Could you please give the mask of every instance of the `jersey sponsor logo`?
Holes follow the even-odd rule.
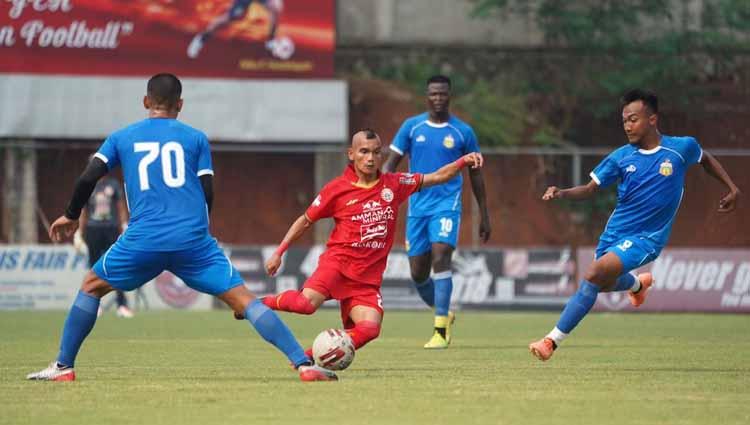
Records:
[[[404,173],[399,179],[399,184],[406,185],[416,185],[417,181],[415,175],[410,173]]]
[[[374,238],[378,238],[382,239],[387,236],[387,224],[384,220],[383,222],[379,222],[370,224],[365,224],[361,225],[360,230],[361,238],[360,242],[364,242]]]
[[[673,168],[672,164],[669,159],[666,159],[665,161],[660,164],[659,173],[664,176],[667,177],[673,174]]]
[[[354,215],[351,217],[351,221],[358,221],[367,224],[384,221],[395,220],[395,215],[393,210],[390,206],[383,209],[378,206],[377,209],[365,209],[363,206],[363,213]],[[371,202],[378,205],[380,204],[372,200]]]
[[[356,203],[359,200],[356,198],[351,200],[350,200],[344,205],[349,206],[350,206]]]
[[[312,204],[313,207],[317,207],[321,205],[321,201],[322,201],[321,195],[317,195]]]
[[[453,148],[455,145],[455,141],[451,135],[449,133],[443,140],[443,146],[449,149]]]
[[[627,172],[632,173],[636,171],[636,169],[635,165],[632,164],[627,167],[626,166],[625,172]]]
[[[382,207],[380,203],[376,201],[367,201],[363,206],[363,212],[366,212],[374,210],[379,209]]]
[[[426,137],[425,136],[420,134],[420,135],[417,136],[415,140],[417,141],[415,142],[424,142],[426,141]]]
[[[389,203],[393,201],[394,197],[394,193],[391,189],[386,187],[382,189],[381,193],[381,197],[384,201]]]

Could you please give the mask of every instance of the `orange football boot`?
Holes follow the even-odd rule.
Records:
[[[641,273],[637,277],[641,285],[641,289],[635,293],[628,291],[628,296],[632,305],[635,307],[638,307],[643,304],[646,298],[648,290],[652,286],[654,281],[652,273]]]
[[[546,361],[550,359],[554,351],[557,347],[556,343],[550,338],[546,337],[538,341],[534,342],[529,345],[529,349],[530,353],[542,361]]]

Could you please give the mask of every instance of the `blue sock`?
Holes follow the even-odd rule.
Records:
[[[79,291],[65,322],[57,362],[64,365],[72,367],[74,366],[75,359],[84,340],[88,335],[94,326],[97,318],[97,312],[100,303],[100,299]]]
[[[595,304],[599,290],[598,286],[585,280],[582,280],[577,291],[568,301],[563,311],[557,324],[557,328],[566,334],[571,332],[586,315]]]
[[[615,288],[614,286],[614,291],[626,291],[632,288],[635,283],[636,279],[632,274],[628,273],[624,273],[617,278]]]
[[[310,359],[305,355],[304,350],[278,315],[262,303],[261,299],[256,299],[248,305],[244,313],[246,318],[263,338],[285,354],[290,361],[294,364],[295,368],[301,365],[310,363]]]
[[[426,281],[419,283],[415,282],[415,287],[418,293],[421,298],[428,306],[433,307],[435,306],[435,285],[432,279],[428,278]]]
[[[452,271],[447,271],[436,273],[433,277],[435,290],[434,291],[434,296],[435,316],[447,316],[449,311],[452,291],[453,287],[452,278]]]

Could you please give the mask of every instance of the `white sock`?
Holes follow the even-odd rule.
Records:
[[[558,347],[561,343],[569,334],[563,332],[556,327],[545,337],[552,339],[555,343]]]
[[[636,293],[641,289],[641,284],[637,275],[634,275],[635,279],[635,283],[633,285],[630,289],[631,292]]]

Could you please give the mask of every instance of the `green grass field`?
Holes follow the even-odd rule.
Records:
[[[541,336],[555,323],[558,314],[460,312],[451,349],[432,353],[420,348],[430,335],[431,315],[427,312],[388,312],[381,337],[358,353],[353,365],[334,383],[301,383],[284,358],[256,335],[247,322],[234,321],[228,312],[171,312],[143,313],[131,320],[116,319],[111,313],[100,319],[78,358],[76,383],[25,382],[25,374],[43,368],[56,354],[59,334],[65,315],[61,312],[0,312],[0,424],[306,424],[574,424],[750,424],[750,316],[726,315],[631,315],[597,314],[589,316],[549,363],[540,363],[527,353],[528,342]],[[309,344],[319,330],[338,325],[338,312],[326,309],[311,317],[282,315],[303,344]]]

